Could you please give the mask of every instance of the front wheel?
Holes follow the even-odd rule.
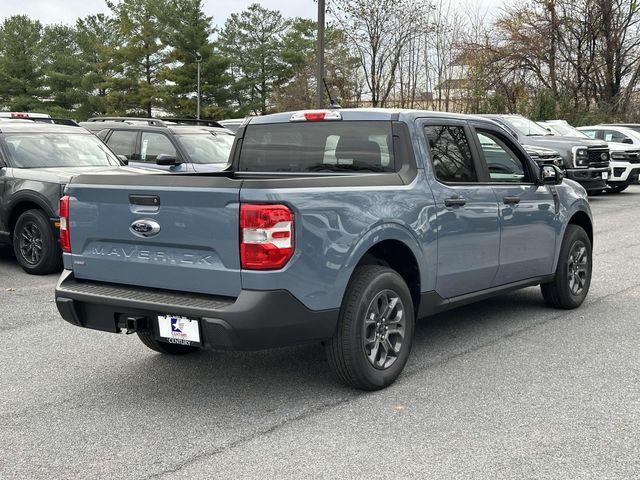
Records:
[[[607,192],[610,193],[620,193],[626,190],[629,186],[628,184],[620,185],[612,184],[608,184],[607,188]]]
[[[387,267],[371,265],[356,268],[345,294],[336,333],[327,345],[327,354],[330,366],[342,382],[356,388],[369,391],[381,389],[393,383],[401,373],[409,357],[414,334],[415,318],[412,298],[407,284],[397,272]]]
[[[555,308],[570,309],[580,307],[589,292],[592,274],[592,247],[590,239],[584,229],[576,225],[568,225],[561,248],[555,279],[551,282],[541,285],[542,294],[547,304]]]
[[[14,228],[12,239],[16,259],[22,268],[28,273],[35,275],[43,275],[53,273],[61,269],[61,251],[48,218],[41,210],[33,209],[25,212],[19,217]]]

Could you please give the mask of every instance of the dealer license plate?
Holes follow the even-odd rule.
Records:
[[[198,320],[190,319],[185,317],[168,315],[159,315],[158,319],[159,335],[162,340],[171,343],[192,346],[197,346],[201,345],[201,341]]]
[[[608,172],[603,172],[602,175],[602,179],[604,180],[608,180],[609,176]]]

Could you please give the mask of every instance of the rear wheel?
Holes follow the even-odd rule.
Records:
[[[620,193],[626,190],[629,186],[628,184],[620,185],[613,184],[609,184],[607,187],[607,192],[610,193]]]
[[[56,239],[48,217],[41,210],[33,209],[25,212],[19,217],[14,228],[12,239],[16,259],[22,268],[28,273],[36,275],[43,275],[53,273],[61,269],[62,264],[61,257],[61,250]]]
[[[412,298],[408,287],[402,277],[395,271],[387,267],[367,265],[356,269],[350,282],[342,304],[337,330],[334,336],[327,345],[327,353],[330,366],[343,383],[362,390],[375,390],[383,388],[394,382],[402,371],[408,359],[413,341],[415,317]]]
[[[163,342],[157,340],[152,331],[139,331],[137,334],[142,343],[150,349],[160,353],[171,355],[183,355],[196,352],[200,350],[200,347],[194,347]]]
[[[555,278],[552,282],[541,285],[542,294],[547,304],[555,308],[570,309],[576,308],[582,304],[589,292],[592,273],[592,246],[589,238],[584,229],[576,225],[569,225],[566,231],[561,250]]]

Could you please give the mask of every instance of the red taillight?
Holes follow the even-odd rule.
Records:
[[[305,111],[304,116],[307,121],[322,121],[324,120],[326,116],[326,112],[318,111],[320,112],[306,112]]]
[[[259,204],[242,204],[240,214],[240,243],[241,265],[243,269],[258,270],[272,270],[282,268],[289,260],[293,254],[294,248],[293,230],[294,226],[294,217],[292,212],[287,206],[281,205]]]
[[[26,113],[12,112],[11,114],[11,118],[18,119],[30,118],[28,117],[30,116]]]
[[[71,253],[71,246],[69,226],[69,196],[63,196],[60,200],[59,206],[60,226],[59,235],[60,245],[63,251],[64,252]]]

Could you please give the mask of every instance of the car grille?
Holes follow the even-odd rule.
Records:
[[[589,148],[588,151],[589,164],[591,167],[600,168],[608,167],[610,163],[609,158],[609,150],[605,148]],[[603,154],[606,154],[606,159],[602,158]]]
[[[554,164],[559,166],[563,164],[563,160],[561,156],[554,154],[549,154],[545,155],[539,155],[534,158],[536,162],[541,165],[550,165]]]
[[[612,160],[624,162],[628,162],[632,164],[640,164],[640,151],[624,151],[622,152],[616,152],[612,153]]]

